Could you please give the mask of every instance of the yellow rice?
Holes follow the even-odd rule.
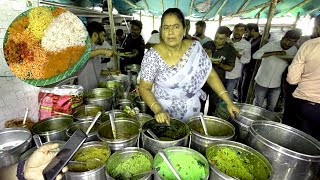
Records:
[[[50,9],[46,7],[36,7],[29,12],[29,23],[28,30],[34,34],[34,35],[37,39],[41,39],[42,38],[44,34],[44,30],[47,28],[54,18],[53,14],[52,14]]]

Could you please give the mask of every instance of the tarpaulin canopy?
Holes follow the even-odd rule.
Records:
[[[227,16],[238,16],[244,18],[250,18],[257,17],[258,14],[260,14],[260,18],[266,18],[268,13],[269,5],[270,7],[271,0],[113,0],[113,5],[119,13],[124,14],[135,13],[141,10],[146,13],[151,14],[155,16],[160,16],[167,8],[177,7],[181,9],[185,16],[190,16],[194,18],[205,19],[209,19],[213,18],[218,15]],[[280,0],[276,8],[275,17],[286,16],[291,16],[295,17],[299,12],[301,17],[302,16],[309,14],[313,17],[319,13],[320,5],[320,0]]]

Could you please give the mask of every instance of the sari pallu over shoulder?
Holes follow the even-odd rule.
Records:
[[[155,88],[154,92],[155,96],[159,102],[162,106],[172,117],[183,120],[186,120],[192,116],[197,115],[200,111],[200,99],[201,95],[205,95],[201,88],[205,83],[212,69],[212,64],[206,53],[199,42],[193,42],[197,44],[191,48],[191,52],[189,56],[186,64],[177,73],[165,80],[159,80],[155,82]],[[165,92],[166,96],[162,96]]]

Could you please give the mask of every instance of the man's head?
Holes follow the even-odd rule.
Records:
[[[137,20],[133,20],[132,22],[131,20],[131,34],[133,38],[138,38],[140,36],[142,28],[142,22]]]
[[[235,39],[239,39],[240,41],[243,36],[246,30],[246,25],[242,23],[238,23],[240,24],[236,24],[233,31],[233,38]]]
[[[315,38],[320,37],[320,13],[319,15],[315,17],[314,24],[313,34],[313,38]]]
[[[91,21],[93,22],[88,23],[87,28],[89,34],[91,38],[91,42],[98,45],[102,45],[105,40],[105,30],[103,26],[99,23],[95,21]]]
[[[254,34],[259,33],[259,29],[258,25],[253,23],[248,23],[250,24],[247,24],[246,28],[246,32],[245,32],[247,37],[250,38],[254,36]]]
[[[196,33],[195,33],[197,37],[199,37],[203,35],[204,35],[206,29],[206,25],[205,21],[198,21],[196,24]]]
[[[285,50],[286,50],[290,48],[295,45],[298,40],[299,40],[301,36],[301,32],[300,32],[297,30],[290,30],[288,31],[287,31],[283,38],[281,40],[281,47]]]
[[[232,32],[228,27],[224,26],[220,26],[217,30],[214,40],[214,45],[215,43],[216,48],[222,48],[225,44],[230,36]]]
[[[122,41],[125,37],[124,32],[122,29],[117,29],[116,32],[116,37],[118,41]]]
[[[151,35],[156,34],[154,33],[159,33],[159,31],[157,30],[153,30],[151,33]]]

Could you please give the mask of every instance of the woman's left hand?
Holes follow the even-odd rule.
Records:
[[[233,119],[235,118],[235,114],[238,113],[240,113],[240,109],[232,103],[228,104],[227,105],[227,109],[230,115]]]
[[[59,144],[49,144],[51,143],[43,145],[41,147],[34,152],[26,162],[25,164],[24,173],[25,179],[29,180],[44,180],[44,178],[42,172],[56,154],[53,150],[59,147]],[[61,179],[63,174],[59,174],[56,178],[57,179]],[[63,168],[62,172],[67,172],[67,167]]]

